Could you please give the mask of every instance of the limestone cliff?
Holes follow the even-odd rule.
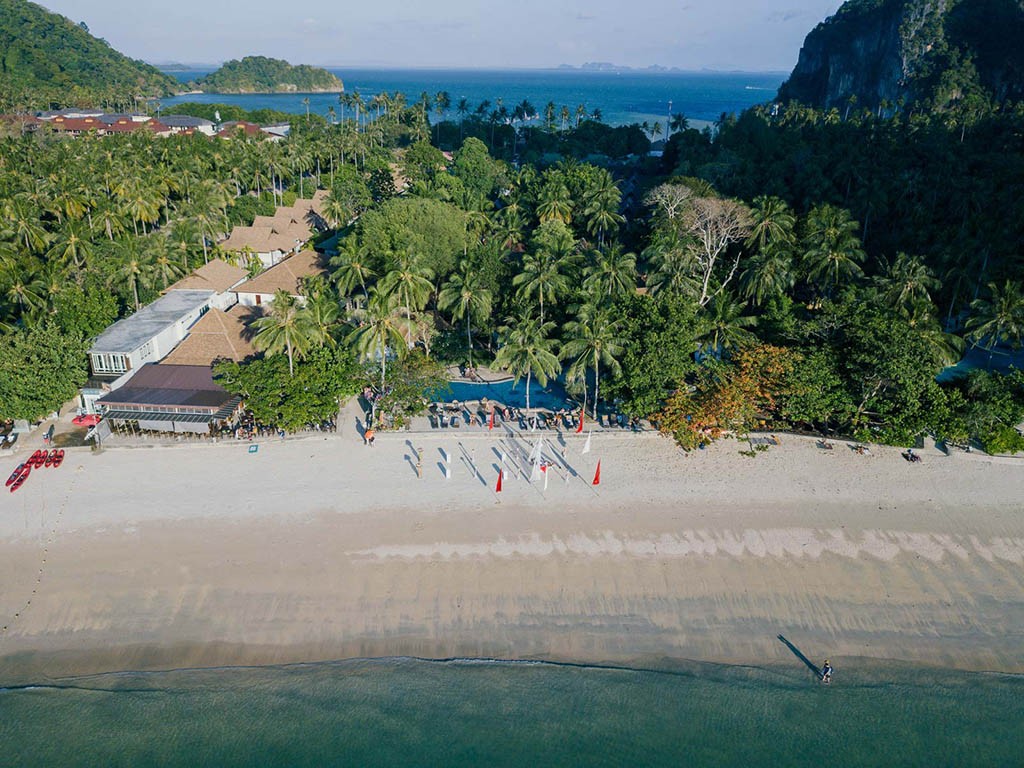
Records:
[[[854,96],[859,107],[895,109],[905,103],[940,110],[970,103],[974,108],[1024,99],[1024,0],[849,0],[831,17],[816,27],[807,37],[791,77],[780,89],[779,100],[793,100],[823,108],[845,108]]]

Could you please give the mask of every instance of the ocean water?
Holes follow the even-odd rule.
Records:
[[[690,663],[661,672],[530,663],[440,662],[394,659],[278,667],[116,674],[60,681],[45,687],[0,690],[0,764],[15,766],[452,766],[922,766],[1020,766],[1024,759],[1024,681],[1021,677],[915,669],[893,665],[839,669],[832,687],[819,685],[801,665],[768,669]]]
[[[434,95],[441,90],[448,91],[454,104],[465,97],[473,108],[485,99],[495,104],[500,97],[510,110],[525,98],[541,113],[549,100],[560,108],[564,103],[574,112],[578,104],[584,104],[589,111],[599,107],[605,122],[614,125],[660,121],[663,131],[668,120],[670,100],[673,113],[680,113],[695,121],[714,121],[723,113],[737,113],[753,105],[771,100],[786,77],[785,73],[664,73],[632,72],[614,73],[550,70],[501,71],[424,69],[408,70],[330,69],[344,81],[347,93],[358,91],[366,100],[383,91],[405,93],[411,102],[424,92]],[[238,95],[199,94],[164,99],[161,103],[165,111],[183,101],[236,104],[246,109],[266,108],[295,113],[304,113],[303,94]],[[324,116],[332,105],[341,115],[337,97],[333,94],[310,94],[310,110]],[[208,71],[194,70],[186,72],[170,72],[184,82],[203,76]]]

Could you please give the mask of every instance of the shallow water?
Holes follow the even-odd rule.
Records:
[[[1020,766],[1024,731],[1024,677],[916,669],[900,665],[840,665],[832,687],[820,686],[799,662],[775,670],[690,663],[661,672],[530,663],[439,662],[394,659],[280,667],[116,674],[61,681],[54,686],[0,691],[0,764],[24,766],[83,765],[111,766],[272,765],[618,766],[741,765],[747,766],[972,766]]]
[[[749,107],[772,99],[786,75],[781,73],[722,73],[706,72],[660,73],[635,72],[613,73],[546,70],[456,70],[434,69],[400,70],[330,69],[343,80],[347,92],[359,91],[366,100],[383,91],[405,93],[411,103],[424,92],[433,95],[442,90],[448,91],[454,103],[465,97],[473,109],[485,99],[496,105],[499,97],[509,109],[524,99],[529,99],[540,113],[550,100],[558,106],[567,105],[574,114],[578,104],[584,104],[588,111],[599,108],[605,121],[612,125],[659,121],[665,130],[671,100],[673,113],[684,114],[692,120],[714,121],[723,113],[737,113]],[[185,101],[234,104],[249,110],[266,108],[299,114],[306,111],[303,94],[194,94],[162,100],[163,109],[170,113],[174,104]],[[342,115],[336,94],[309,94],[309,110],[325,116],[329,106]],[[208,71],[172,72],[183,82],[200,77]],[[459,119],[453,111],[449,118]]]

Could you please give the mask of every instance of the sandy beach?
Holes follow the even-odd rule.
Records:
[[[529,450],[533,435],[381,435],[369,449],[349,426],[336,435],[262,444],[254,455],[246,444],[73,451],[60,469],[38,470],[19,492],[0,496],[0,679],[6,685],[101,671],[296,662],[374,656],[538,658],[593,662],[656,664],[667,658],[764,665],[799,663],[778,638],[781,633],[812,660],[830,657],[839,668],[863,656],[973,670],[1024,672],[1024,463],[926,450],[922,464],[908,465],[894,448],[860,456],[842,443],[825,452],[808,440],[786,437],[781,446],[748,459],[733,440],[687,456],[657,435],[594,434],[592,452],[582,456],[583,436],[567,436],[564,458],[577,475],[553,467],[547,489],[513,469],[516,454]],[[493,493],[501,451],[510,469],[500,495]],[[452,452],[451,479],[445,479],[443,451]],[[417,477],[414,447],[422,450],[422,477]],[[16,462],[6,457],[0,467],[6,478]],[[590,484],[600,458],[603,483]]]

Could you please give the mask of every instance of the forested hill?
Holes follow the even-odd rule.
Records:
[[[130,59],[90,34],[84,23],[79,24],[25,0],[0,0],[0,86],[5,91],[39,89],[70,94],[75,88],[86,89],[92,92],[107,91],[156,96],[172,93],[180,87],[176,80],[143,62]]]
[[[291,65],[287,61],[259,56],[253,56],[226,62],[221,68],[194,84],[207,92],[230,93],[294,92],[343,92],[343,85],[341,80],[326,70],[305,65]]]
[[[808,34],[791,78],[780,88],[780,101],[795,101],[826,109],[835,107],[844,110],[851,102],[859,107],[892,111],[904,104],[937,111],[956,110],[983,114],[994,106],[1024,99],[1024,0],[849,0],[832,16]]]

